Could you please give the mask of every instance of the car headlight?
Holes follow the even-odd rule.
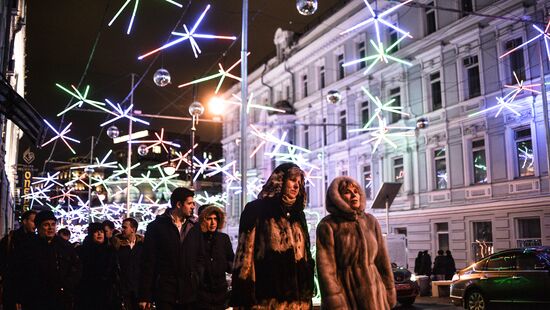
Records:
[[[416,282],[416,276],[413,272],[410,277],[410,279],[411,281]]]
[[[455,273],[452,278],[453,283],[455,281],[456,281],[460,280],[460,277],[458,273]]]

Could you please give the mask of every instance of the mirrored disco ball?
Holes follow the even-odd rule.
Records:
[[[339,92],[335,90],[330,90],[332,91],[329,91],[326,97],[327,102],[335,105],[340,103],[342,98],[340,93]]]
[[[318,5],[318,1],[316,0],[297,0],[296,3],[296,7],[299,13],[306,16],[314,14],[316,12]]]
[[[142,144],[138,146],[137,151],[140,156],[146,156],[148,154],[149,150],[147,149],[147,145],[143,144]]]
[[[154,73],[153,80],[156,85],[160,87],[163,87],[171,83],[171,78],[170,74],[167,69],[161,68]]]
[[[107,130],[107,135],[108,137],[113,139],[118,137],[120,134],[120,133],[119,129],[115,126],[110,126]]]

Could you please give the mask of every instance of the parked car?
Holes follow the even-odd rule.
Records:
[[[393,268],[394,279],[397,295],[397,299],[400,304],[405,305],[409,305],[413,304],[415,300],[419,293],[419,289],[417,283],[411,280],[411,272],[406,269],[407,268],[399,267],[397,268]]]
[[[501,302],[538,303],[547,303],[550,310],[550,247],[540,246],[505,250],[486,257],[466,268],[457,272],[453,278],[450,290],[450,296],[453,303],[469,309],[482,310],[487,309],[488,303]]]

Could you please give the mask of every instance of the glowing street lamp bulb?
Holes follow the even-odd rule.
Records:
[[[143,144],[142,144],[138,146],[137,151],[140,156],[146,156],[148,154],[149,150],[147,145]]]
[[[169,176],[174,175],[175,171],[176,173],[176,168],[171,162],[170,165],[166,166],[163,167],[164,172]]]
[[[119,129],[115,126],[110,126],[107,130],[107,136],[112,139],[117,138],[120,134],[120,133]]]
[[[160,68],[154,73],[153,80],[156,85],[160,87],[164,87],[169,84],[171,83],[171,77],[169,71],[163,68]]]
[[[317,10],[318,5],[318,1],[316,0],[296,0],[296,7],[299,13],[306,16],[314,14]]]
[[[209,110],[212,114],[217,115],[222,115],[224,111],[224,100],[219,97],[215,96],[211,98],[208,104]]]
[[[204,108],[200,102],[196,101],[194,101],[189,107],[188,111],[191,116],[196,117],[201,116],[204,112]]]

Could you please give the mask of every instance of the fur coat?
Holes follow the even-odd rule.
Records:
[[[391,266],[385,240],[382,235],[380,226],[375,217],[364,212],[366,203],[365,194],[360,185],[354,180],[348,177],[338,177],[330,185],[327,192],[326,207],[329,215],[322,219],[317,228],[317,250],[316,257],[322,300],[322,309],[391,309],[396,303],[396,294]],[[360,196],[360,210],[353,210],[343,199],[339,191],[339,185],[343,182],[354,184],[358,188]]]
[[[313,294],[314,280],[314,262],[311,255],[309,235],[303,210],[306,203],[306,196],[303,183],[303,173],[295,164],[283,164],[275,169],[273,173],[263,188],[258,199],[247,204],[241,216],[239,230],[239,237],[232,281],[231,305],[237,308],[254,309],[281,309],[296,310],[311,309],[311,301]],[[281,195],[284,191],[283,187],[287,178],[293,173],[300,173],[302,177],[302,183],[300,187],[300,193],[294,204],[287,208],[282,205]]]

